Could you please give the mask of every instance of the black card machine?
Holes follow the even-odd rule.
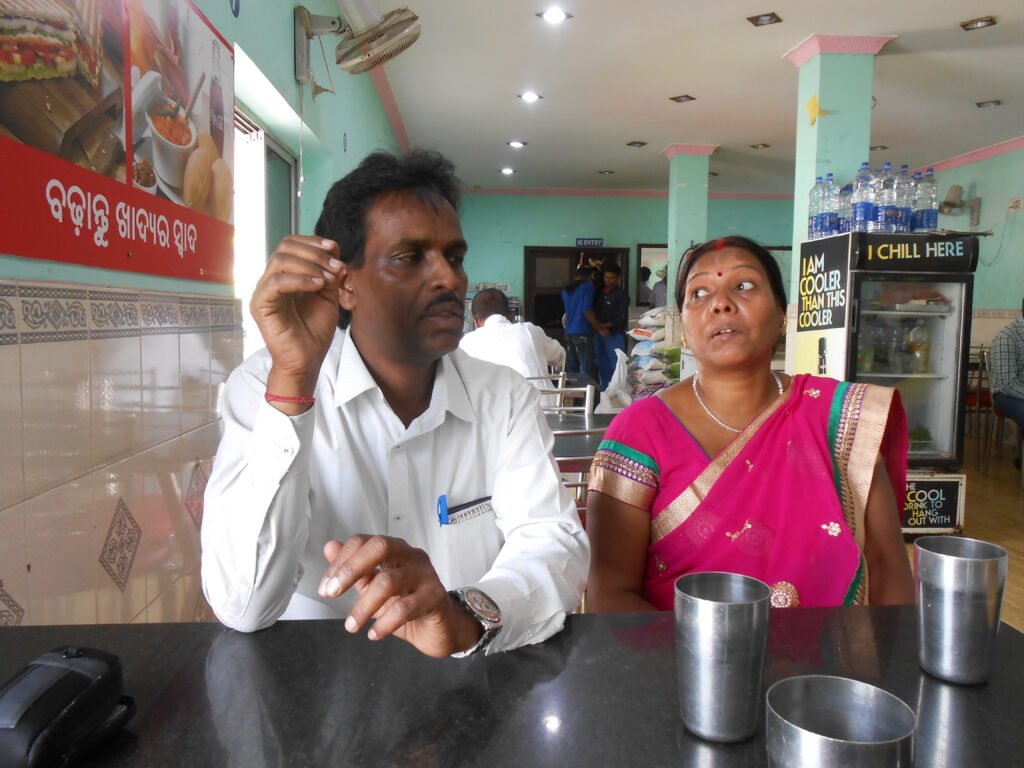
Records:
[[[45,768],[65,766],[129,721],[135,710],[134,700],[122,694],[123,678],[121,662],[117,656],[100,650],[76,647],[62,647],[41,655],[0,686],[0,766],[15,768]]]

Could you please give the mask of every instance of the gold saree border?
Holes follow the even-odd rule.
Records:
[[[853,604],[866,604],[869,591],[868,574],[864,554],[866,508],[875,469],[888,421],[894,389],[861,383],[853,383],[848,386],[840,411],[836,442],[833,448],[840,475],[839,495],[845,518],[861,553],[861,571],[863,576],[857,589]]]
[[[649,509],[656,494],[656,489],[620,474],[612,469],[597,465],[592,465],[588,481],[588,491],[594,491],[602,493],[630,505],[643,509]]]
[[[651,544],[655,543],[671,533],[684,523],[707,496],[730,464],[749,443],[768,419],[790,400],[794,389],[791,385],[788,390],[765,409],[730,443],[712,461],[683,493],[669,504],[651,521]]]

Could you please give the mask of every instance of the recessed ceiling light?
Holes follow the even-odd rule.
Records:
[[[641,148],[647,145],[649,143],[645,141],[631,141],[627,142],[627,146],[635,148]]]
[[[696,100],[694,96],[684,94],[678,96],[672,97],[671,96],[669,100],[679,103],[683,103]]]
[[[988,100],[976,102],[976,106],[979,108],[987,108],[1000,106],[1003,102],[997,98],[992,100]]]
[[[716,177],[719,175],[718,172],[710,171],[708,173],[709,178],[710,177]]]
[[[602,175],[614,175],[616,171],[612,170],[601,170],[597,172]]]
[[[508,146],[514,149],[520,149],[526,146],[527,142],[519,140],[511,140],[507,142]]]
[[[750,23],[756,27],[766,26],[773,24],[779,23],[783,20],[774,12],[768,12],[770,13],[761,14],[749,17],[746,18]]]
[[[524,91],[523,93],[519,94],[519,98],[528,103],[534,103],[543,97],[536,93],[532,91]]]
[[[765,143],[758,143],[750,145],[751,148],[759,150],[761,149],[765,149],[770,147],[770,145]]]
[[[551,25],[556,25],[560,24],[566,20],[572,18],[572,16],[557,6],[553,6],[541,13],[535,14]]]
[[[879,144],[880,145],[873,145],[869,147],[870,151],[881,151],[886,150],[889,148],[887,145],[883,145]]]
[[[504,175],[511,175],[515,173],[516,172],[514,168],[508,167],[503,167],[500,172]]]
[[[982,17],[973,19],[960,23],[960,26],[966,31],[970,31],[996,25],[996,19],[991,16]]]

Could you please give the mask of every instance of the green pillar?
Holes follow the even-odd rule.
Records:
[[[793,253],[789,291],[791,308],[796,300],[795,291],[799,274],[799,247],[807,239],[808,197],[816,176],[832,172],[840,186],[852,180],[861,163],[869,159],[874,62],[876,55],[893,36],[842,36],[812,35],[784,55],[798,67],[797,125],[794,182]],[[791,316],[788,326],[787,351],[787,370],[791,370],[796,324]]]
[[[692,244],[698,244],[708,239],[708,176],[710,156],[719,145],[704,145],[672,144],[662,152],[669,160],[670,174],[668,210],[668,248],[669,268],[667,277],[669,305],[674,307],[674,295],[678,263],[683,253]]]

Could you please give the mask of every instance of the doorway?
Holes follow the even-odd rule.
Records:
[[[594,265],[617,264],[621,269],[622,289],[629,293],[630,272],[629,267],[630,248],[586,248],[526,246],[524,250],[524,319],[542,328],[546,334],[564,344],[564,330],[562,323],[564,308],[561,298],[561,290],[571,281],[577,265],[581,263]]]

